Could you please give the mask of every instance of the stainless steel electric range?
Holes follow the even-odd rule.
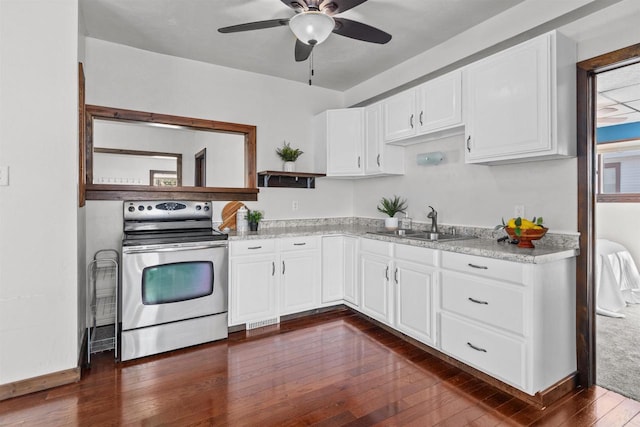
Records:
[[[226,338],[228,333],[227,311],[228,307],[228,278],[227,274],[228,252],[227,235],[212,229],[212,211],[210,202],[166,201],[126,201],[123,206],[124,230],[122,244],[122,274],[120,298],[120,360],[124,361],[149,355],[220,339]]]

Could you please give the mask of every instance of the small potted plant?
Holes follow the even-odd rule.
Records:
[[[393,198],[387,198],[383,197],[380,202],[380,205],[377,206],[378,211],[382,212],[388,216],[388,218],[385,218],[385,228],[389,230],[396,230],[398,227],[398,218],[395,218],[396,213],[405,211],[407,207],[407,203],[406,199],[402,199],[398,196],[394,194]]]
[[[248,222],[250,230],[251,231],[257,231],[258,229],[258,224],[263,217],[263,212],[258,210],[251,210],[247,215]]]
[[[283,170],[286,172],[295,172],[295,162],[302,153],[304,152],[297,148],[292,148],[288,142],[284,142],[282,147],[276,149],[277,155],[282,159],[283,163]]]

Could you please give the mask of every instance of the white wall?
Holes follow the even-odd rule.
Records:
[[[314,115],[328,108],[338,108],[344,106],[342,93],[300,83],[145,51],[91,38],[85,38],[86,54],[85,67],[87,94],[87,104],[91,104],[253,125],[257,125],[257,170],[280,170],[282,165],[274,150],[286,141],[306,152],[296,162],[297,171],[312,171],[314,151],[312,144],[311,120]],[[264,210],[266,219],[305,218],[324,216],[352,216],[352,185],[350,181],[318,181],[315,189],[260,188],[259,202],[246,203],[252,208]],[[112,247],[120,241],[122,222],[121,203],[96,201],[87,203],[87,254],[90,260],[96,249]],[[225,203],[217,201],[214,205],[214,220],[220,220],[220,213]],[[291,203],[298,200],[299,209],[293,212]],[[114,215],[107,215],[102,209]]]
[[[428,204],[438,210],[438,220],[440,224],[492,227],[513,216],[515,205],[524,205],[526,217],[543,216],[546,225],[556,232],[572,232],[576,230],[575,219],[577,204],[576,198],[567,199],[566,194],[576,191],[576,159],[530,162],[522,164],[491,166],[464,164],[464,137],[462,135],[434,141],[421,143],[407,147],[405,153],[405,176],[364,180],[356,183],[354,194],[354,213],[358,216],[383,218],[383,214],[377,212],[376,207],[381,197],[396,194],[408,200],[408,214],[416,221],[427,222]],[[444,153],[445,159],[441,164],[433,166],[417,166],[416,154],[439,150]]]
[[[0,385],[76,367],[78,358],[78,334],[85,325],[79,325],[78,252],[78,205],[77,178],[78,174],[77,101],[78,17],[77,0],[1,0],[0,9],[0,164],[10,166],[10,186],[0,187],[0,289]]]
[[[595,215],[596,219],[596,237],[613,241],[624,245],[628,250],[639,268],[640,268],[640,229],[636,226],[640,217],[640,203],[597,203]]]
[[[427,205],[433,205],[439,212],[439,222],[447,224],[462,224],[490,227],[513,215],[516,203],[525,205],[525,216],[543,216],[546,225],[556,232],[575,232],[577,228],[577,163],[574,159],[534,162],[522,165],[481,166],[464,164],[463,149],[464,141],[460,136],[443,140],[418,144],[405,150],[407,172],[403,177],[381,178],[356,182],[354,190],[354,214],[360,216],[382,217],[375,209],[380,197],[397,194],[408,199],[410,216],[419,221],[426,221]],[[355,104],[443,67],[491,45],[533,27],[589,1],[577,2],[539,2],[531,1],[514,7],[504,14],[477,26],[437,47],[369,80],[345,92],[347,106]],[[640,1],[626,0],[558,29],[576,41],[579,61],[640,42],[636,25],[640,18]],[[447,159],[442,165],[429,167],[416,167],[415,154],[430,151],[444,151]]]

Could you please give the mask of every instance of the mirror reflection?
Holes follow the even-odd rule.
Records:
[[[243,187],[245,180],[245,139],[243,134],[216,132],[155,123],[93,119],[93,184],[128,185],[144,185],[166,187],[194,186],[203,187]]]

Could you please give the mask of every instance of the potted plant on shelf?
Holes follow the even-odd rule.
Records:
[[[288,172],[295,172],[295,162],[302,153],[304,152],[297,148],[292,148],[288,142],[284,142],[282,147],[276,149],[277,155],[282,159],[283,163],[283,171]]]
[[[251,210],[247,215],[248,222],[250,231],[257,231],[258,229],[258,224],[263,217],[263,212],[258,210]]]
[[[396,213],[405,211],[407,207],[407,203],[406,199],[402,199],[398,196],[394,194],[393,198],[387,198],[383,197],[380,202],[380,205],[377,206],[377,210],[389,216],[385,220],[385,228],[389,230],[396,230],[398,227],[398,218],[395,218]]]

